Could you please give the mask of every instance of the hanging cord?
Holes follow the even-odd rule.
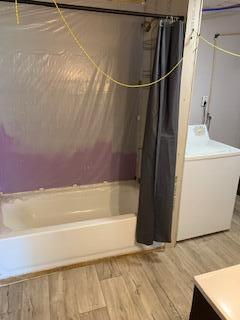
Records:
[[[222,52],[233,56],[238,57],[240,58],[240,54],[232,52],[228,50],[222,48],[218,46],[213,43],[212,43],[205,38],[200,34],[198,34],[198,37],[206,43],[216,49]]]
[[[20,18],[19,9],[18,2],[19,1],[15,0],[15,7],[16,21],[16,22],[18,26],[20,22]]]
[[[210,121],[209,123],[209,117],[211,109],[212,102],[213,90],[214,79],[216,64],[216,57],[217,51],[216,46],[217,42],[217,38],[215,35],[214,42],[213,52],[212,63],[211,75],[210,82],[209,98],[208,103],[207,112],[205,120],[205,123],[207,126],[209,130]]]
[[[59,14],[62,21],[68,30],[71,36],[76,44],[91,63],[97,70],[101,73],[110,81],[114,83],[123,87],[130,88],[140,88],[149,87],[158,83],[162,81],[172,74],[179,66],[182,63],[183,59],[182,57],[175,66],[166,74],[160,78],[152,82],[143,84],[129,84],[119,81],[115,79],[104,71],[99,66],[88,53],[82,45],[76,34],[74,32],[67,21],[57,3],[56,0],[52,0]]]
[[[88,53],[82,45],[76,34],[74,32],[64,16],[56,1],[57,0],[52,0],[55,6],[64,25],[65,25],[69,32],[72,38],[76,44],[80,49],[86,57],[97,70],[110,81],[120,86],[128,88],[144,88],[152,86],[164,80],[174,72],[180,65],[183,61],[183,57],[176,63],[170,71],[160,78],[156,80],[149,83],[141,84],[130,84],[119,81],[114,78],[99,67],[99,66]],[[229,51],[222,48],[212,43],[205,38],[200,34],[197,33],[198,37],[206,43],[214,48],[215,48],[225,53],[236,57],[240,57],[240,54]],[[15,0],[15,4],[16,22],[18,24],[20,23],[18,3],[17,0]]]

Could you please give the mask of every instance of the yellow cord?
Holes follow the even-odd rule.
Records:
[[[104,71],[99,66],[88,53],[82,45],[80,41],[77,36],[72,29],[64,16],[57,3],[56,0],[52,0],[57,10],[64,25],[65,25],[69,32],[72,38],[76,44],[84,54],[94,67],[110,81],[114,83],[123,87],[130,88],[143,88],[152,86],[162,81],[172,74],[179,66],[182,62],[183,60],[183,56],[177,63],[170,71],[160,78],[156,80],[149,83],[141,84],[129,84],[119,81],[115,79]],[[198,34],[198,37],[206,43],[211,46],[223,52],[231,55],[236,57],[240,57],[240,54],[229,51],[215,45],[209,41],[200,34]],[[19,12],[18,4],[17,0],[15,0],[15,3],[16,21],[18,25],[20,23]]]
[[[222,48],[212,43],[205,38],[200,34],[199,35],[198,34],[199,38],[209,45],[218,50],[222,51],[222,52],[236,57],[240,57],[240,54],[229,51]]]
[[[19,15],[20,17],[19,13],[19,9],[17,0],[15,0],[15,7],[16,21],[17,25],[19,25],[20,21]]]
[[[141,84],[129,84],[121,82],[115,79],[104,71],[98,65],[92,58],[84,48],[81,43],[80,41],[70,26],[67,21],[59,7],[56,1],[57,0],[53,0],[53,1],[62,21],[68,30],[70,34],[74,41],[87,58],[98,71],[103,74],[106,78],[114,83],[123,87],[130,88],[140,88],[149,87],[158,83],[165,79],[175,71],[182,62],[184,58],[181,58],[175,66],[166,74],[159,79],[155,81],[149,83]]]

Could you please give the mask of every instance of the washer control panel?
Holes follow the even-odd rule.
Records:
[[[209,136],[208,131],[206,125],[190,125],[188,128],[188,143],[195,144],[201,143],[205,143],[209,140]]]

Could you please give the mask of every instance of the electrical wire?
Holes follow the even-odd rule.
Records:
[[[97,69],[99,71],[106,77],[117,84],[128,87],[136,88],[139,87],[145,87],[153,85],[163,80],[171,74],[180,64],[183,60],[183,56],[176,65],[165,75],[159,79],[150,83],[137,85],[127,84],[119,81],[113,78],[109,75],[97,65],[97,64],[91,57],[84,48],[68,23],[57,3],[56,0],[53,0],[53,1],[58,12],[63,22],[67,28],[72,37],[78,46],[83,52],[89,60]],[[228,50],[222,48],[212,43],[200,34],[198,34],[198,37],[211,46],[225,53],[236,57],[240,57],[240,54],[232,52]],[[229,8],[234,6],[228,6],[230,7],[224,7],[226,8],[224,9]]]
[[[240,55],[239,53],[235,53],[228,50],[222,48],[214,44],[209,41],[204,37],[200,34],[198,34],[199,38],[209,45],[224,53],[237,57],[239,57],[240,59]]]
[[[119,81],[114,78],[110,75],[108,74],[102,69],[99,66],[88,53],[85,49],[81,43],[79,39],[67,21],[57,3],[56,0],[52,0],[59,14],[62,21],[68,30],[72,38],[76,44],[80,49],[86,57],[97,70],[110,81],[120,86],[128,88],[143,88],[152,86],[162,81],[172,74],[179,66],[182,62],[183,61],[183,57],[177,62],[170,71],[160,78],[156,80],[149,83],[139,84],[130,84]]]
[[[183,57],[175,64],[171,70],[160,78],[156,80],[149,83],[139,84],[130,84],[122,82],[114,78],[110,75],[108,74],[102,69],[100,67],[90,55],[83,46],[75,33],[72,29],[62,12],[57,3],[56,0],[52,0],[63,23],[66,27],[73,40],[93,66],[104,76],[110,81],[120,86],[128,88],[144,88],[152,86],[162,81],[172,74],[180,65],[183,61]],[[236,57],[240,57],[240,54],[232,52],[228,50],[222,48],[212,43],[200,34],[197,34],[199,38],[209,45],[218,50],[222,51],[222,52]],[[19,16],[19,11],[18,4],[17,0],[15,0],[15,3],[16,21],[18,25],[20,21]]]

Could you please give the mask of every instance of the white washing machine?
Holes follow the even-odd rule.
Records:
[[[187,145],[185,159],[185,166],[183,180],[178,231],[178,241],[230,229],[240,173],[240,149],[235,148],[212,140],[209,137],[206,126],[202,125],[197,125],[189,127]]]

